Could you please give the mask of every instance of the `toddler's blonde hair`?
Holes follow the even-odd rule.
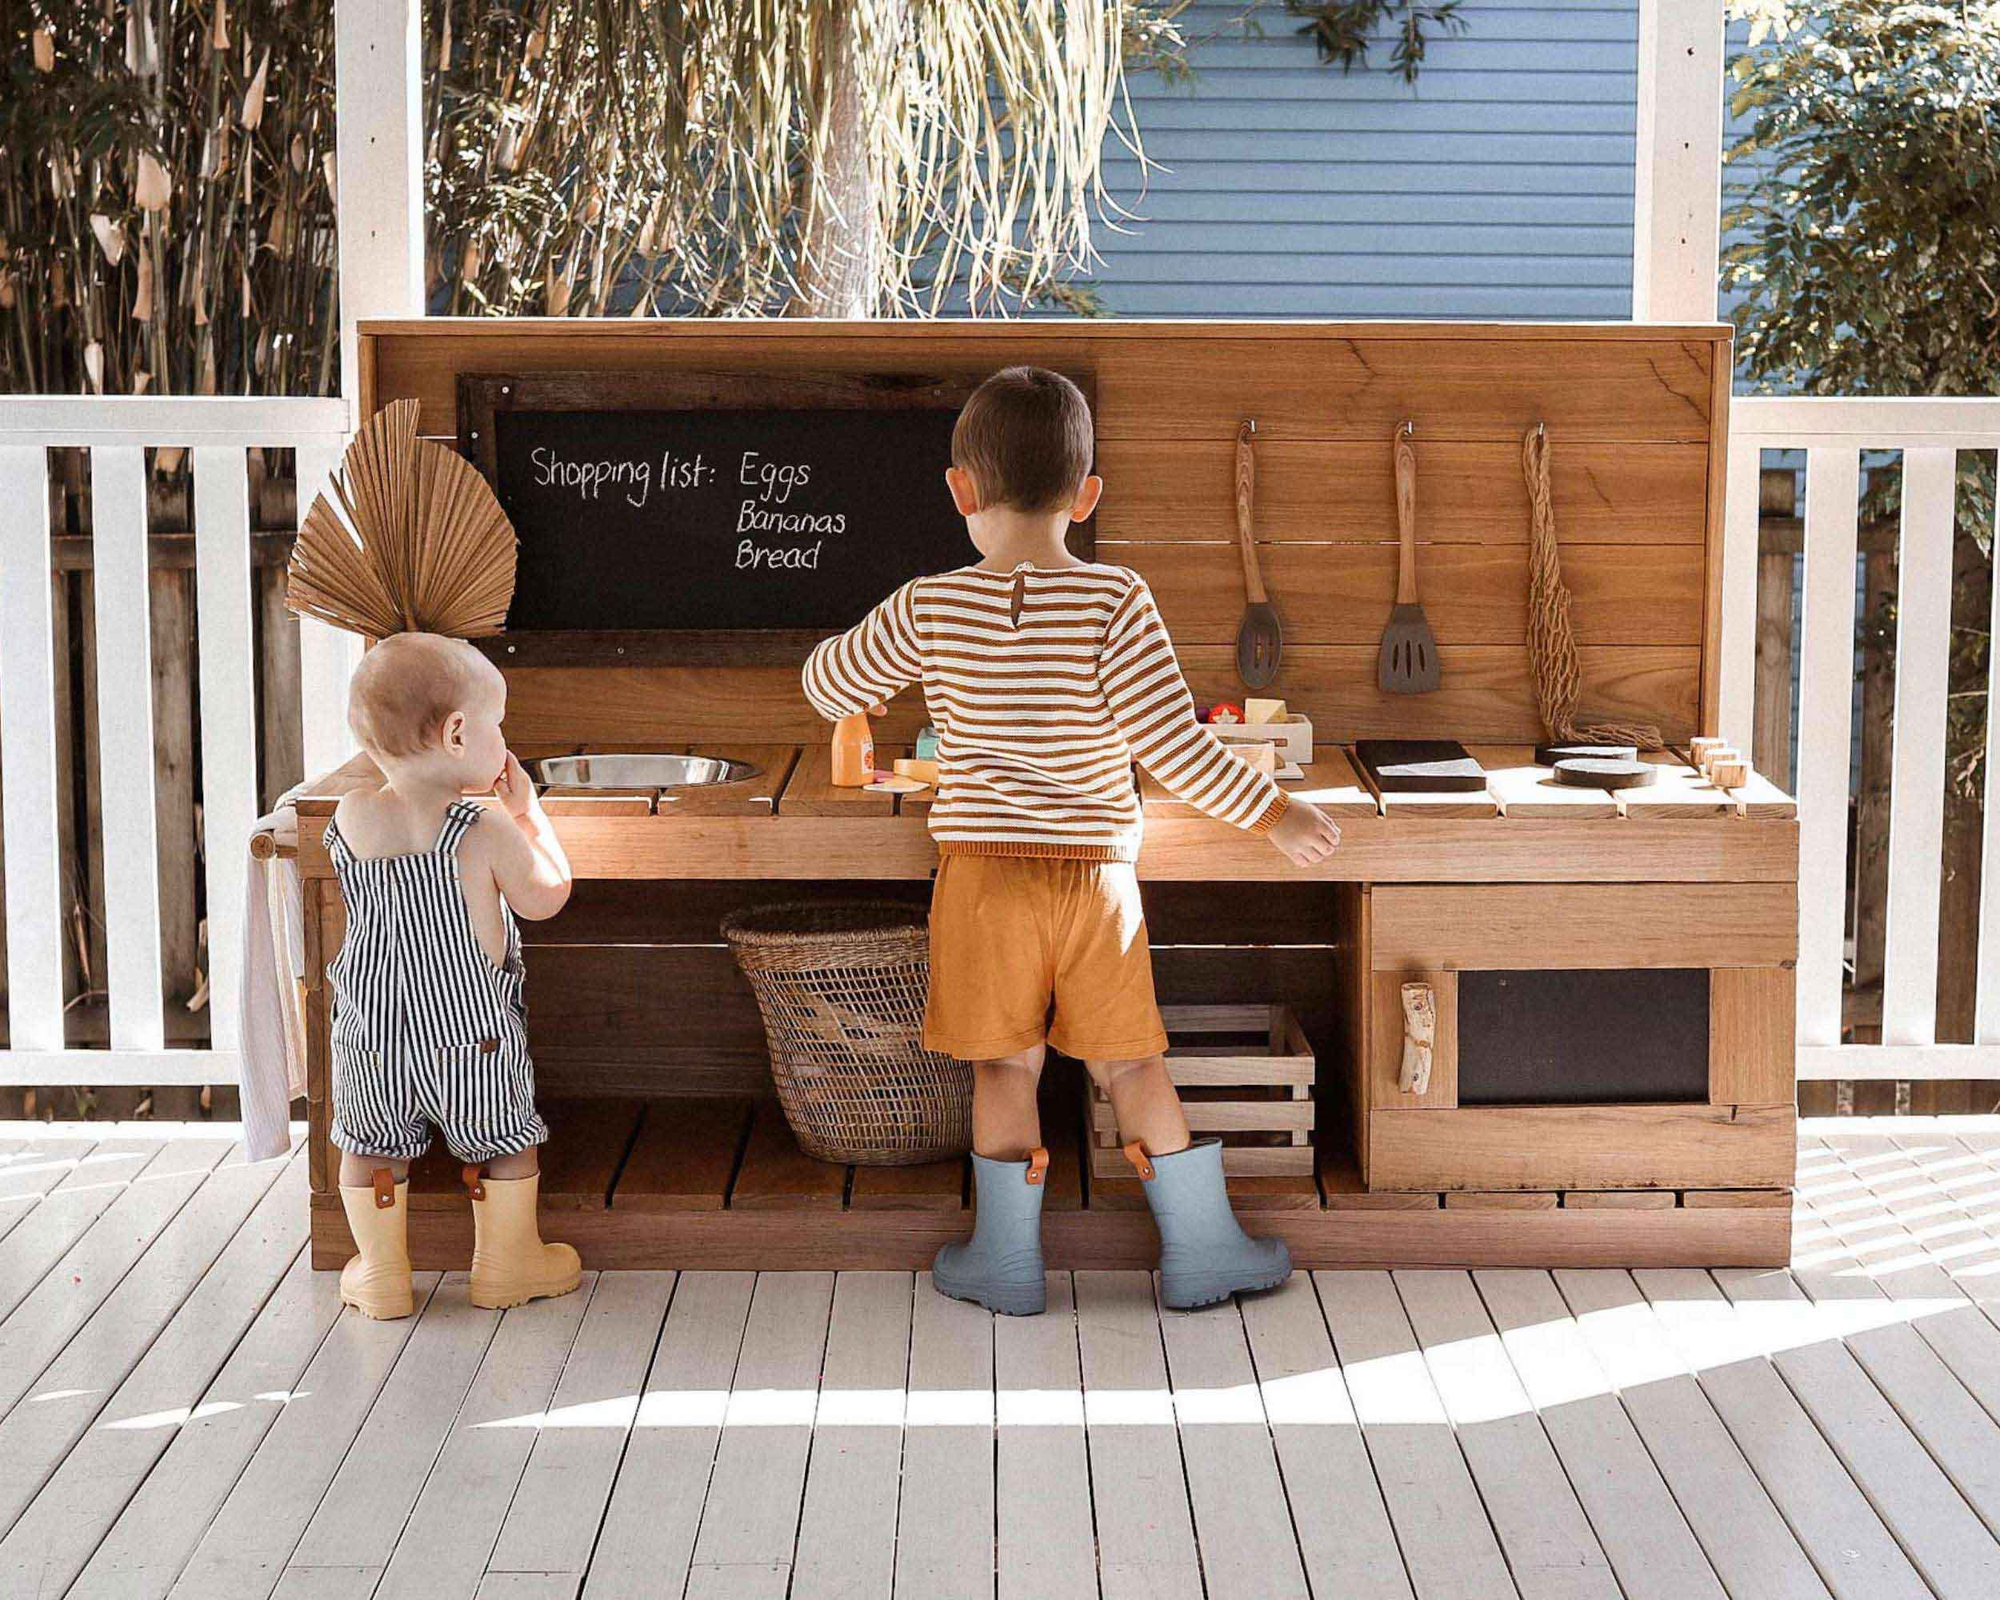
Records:
[[[482,692],[502,684],[498,670],[467,641],[430,633],[410,632],[389,636],[366,651],[351,680],[348,714],[349,726],[359,743],[371,755],[398,758],[416,755],[438,744],[444,722],[453,712],[465,710]]]

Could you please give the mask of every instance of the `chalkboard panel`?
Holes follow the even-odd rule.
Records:
[[[460,380],[460,438],[493,485],[520,538],[517,586],[506,633],[487,648],[517,664],[715,660],[710,641],[732,661],[797,659],[813,640],[849,627],[904,580],[978,559],[943,481],[956,414],[979,377],[674,372],[468,376]],[[1089,553],[1086,525],[1071,541]]]
[[[1462,1105],[1706,1102],[1709,1076],[1710,973],[1705,969],[1466,971],[1458,973],[1458,1103]]]

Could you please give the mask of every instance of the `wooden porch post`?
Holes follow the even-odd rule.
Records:
[[[1635,321],[1710,322],[1717,312],[1724,23],[1714,0],[1640,0],[1639,18],[1633,308]]]
[[[421,77],[422,57],[420,0],[336,0],[336,183],[341,331],[341,392],[347,403],[350,428],[361,422],[358,322],[365,318],[419,316],[425,309]],[[354,752],[345,716],[346,685],[359,656],[359,639],[308,619],[300,620],[303,765],[308,777],[330,771]],[[301,519],[323,488],[337,457],[326,449],[299,452],[297,508]]]

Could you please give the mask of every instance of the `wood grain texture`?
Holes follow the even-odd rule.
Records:
[[[1796,972],[1790,967],[1716,969],[1710,979],[1710,1103],[1781,1103],[1795,1098]]]
[[[365,342],[381,400],[417,396],[427,433],[455,436],[456,381],[466,373],[628,372],[666,383],[685,373],[729,373],[732,382],[780,381],[804,371],[856,378],[898,374],[921,385],[958,384],[1024,358],[1094,378],[1101,467],[1111,481],[1099,538],[1155,581],[1186,650],[1215,649],[1216,663],[1187,662],[1202,695],[1226,692],[1232,617],[1205,576],[1212,561],[1229,561],[1229,445],[1240,419],[1255,416],[1270,469],[1260,500],[1271,587],[1299,649],[1348,636],[1367,657],[1306,674],[1291,650],[1281,691],[1302,704],[1310,681],[1327,697],[1311,711],[1336,738],[1400,732],[1522,739],[1536,734],[1517,620],[1524,605],[1525,496],[1515,458],[1519,436],[1539,421],[1558,436],[1556,493],[1566,567],[1586,645],[1584,708],[1593,715],[1652,717],[1683,737],[1700,721],[1703,638],[1714,638],[1721,456],[1714,422],[1727,403],[1727,341],[1720,329],[1291,323],[938,324],[897,332],[859,324],[704,327],[676,321],[598,326],[452,320],[435,327],[383,323]],[[1417,417],[1426,482],[1427,593],[1443,644],[1446,687],[1428,708],[1374,704],[1366,603],[1386,578],[1391,499],[1383,440],[1404,416]],[[613,674],[656,672],[689,692],[645,699],[566,697],[556,715],[633,735],[678,713],[694,736],[755,740],[819,738],[789,666],[604,669]],[[522,738],[550,708],[518,705],[509,732]],[[919,713],[899,707],[884,737],[911,737]],[[1669,667],[1628,658],[1640,648],[1686,651]],[[1609,640],[1615,665],[1588,659],[1596,639]]]
[[[808,1157],[800,1148],[775,1101],[759,1103],[729,1197],[729,1207],[740,1210],[838,1211],[843,1205],[848,1168]]]
[[[765,332],[672,320],[537,328],[531,322],[454,319],[428,329],[371,324],[377,390],[370,403],[411,395],[422,402],[421,430],[436,436],[456,433],[456,378],[462,372],[720,368],[751,374],[814,370],[980,376],[1020,360],[1091,372],[1096,376],[1099,438],[1229,438],[1240,417],[1258,418],[1260,438],[1380,440],[1404,417],[1420,418],[1425,438],[1513,442],[1538,422],[1577,442],[1623,440],[1707,444],[1714,405],[1716,328],[1648,328],[1610,338],[1593,329],[1533,330],[1491,326],[1439,336],[1435,325],[1290,324],[1289,328],[1225,323],[1133,323],[1108,336],[1089,323],[925,323],[921,330],[888,336],[867,325],[830,325],[802,339],[786,321]]]
[[[611,1205],[625,1211],[650,1212],[723,1209],[741,1151],[752,1107],[749,1101],[691,1099],[650,1103],[611,1195]]]
[[[507,738],[520,743],[580,742],[627,749],[661,740],[825,743],[831,730],[804,701],[792,667],[633,667],[519,668],[508,671]],[[1375,645],[1302,644],[1287,647],[1270,692],[1312,718],[1321,744],[1366,737],[1452,737],[1473,741],[1523,743],[1542,737],[1526,645],[1461,643],[1445,638],[1439,646],[1445,687],[1424,696],[1390,695],[1377,687]],[[1694,731],[1700,650],[1692,645],[1580,646],[1581,706],[1590,716],[1655,720],[1671,740],[1685,738]],[[1240,699],[1243,691],[1228,644],[1182,643],[1178,657],[1198,703]],[[907,690],[893,698],[875,733],[883,744],[910,743],[925,721],[920,694]]]
[[[1702,546],[1705,537],[1707,452],[1703,445],[1578,444],[1553,450],[1551,465],[1559,534],[1566,543]],[[1257,450],[1256,534],[1260,543],[1363,544],[1396,539],[1391,453],[1379,442],[1265,441],[1260,433]],[[1133,541],[1224,540],[1233,534],[1233,447],[1228,440],[1173,440],[1105,439],[1095,465],[1107,488],[1096,518],[1102,560],[1116,560],[1109,546]],[[1517,441],[1472,443],[1419,438],[1423,507],[1418,527],[1419,548],[1454,543],[1519,547],[1527,543],[1529,510]]]
[[[785,785],[777,800],[777,809],[784,817],[864,817],[893,815],[896,797],[859,788],[835,785],[832,780],[831,746],[828,738],[804,745]]]
[[[1255,1231],[1286,1240],[1297,1265],[1311,1268],[1492,1265],[1530,1267],[1783,1266],[1790,1252],[1790,1214],[1780,1209],[1563,1210],[1517,1213],[1442,1210],[1433,1194],[1425,1205],[1260,1213]],[[811,1213],[755,1210],[634,1216],[613,1211],[545,1214],[542,1236],[575,1244],[591,1267],[746,1271],[923,1270],[941,1245],[965,1236],[963,1216],[933,1211]],[[1044,1247],[1050,1270],[1150,1268],[1157,1263],[1158,1234],[1144,1211],[1044,1211]],[[472,1243],[470,1217],[462,1211],[411,1214],[410,1247],[419,1271],[464,1263]],[[338,1268],[353,1252],[335,1196],[312,1202],[313,1261],[316,1269]]]
[[[1573,592],[1572,623],[1578,645],[1700,645],[1703,574],[1701,550],[1689,545],[1590,545],[1565,542],[1561,554],[1563,579]],[[1315,545],[1292,543],[1259,546],[1263,577],[1283,624],[1287,649],[1294,644],[1369,644],[1378,640],[1397,590],[1395,545]],[[1519,546],[1428,545],[1418,555],[1423,606],[1440,646],[1511,645],[1525,638],[1528,618],[1525,559]],[[1233,642],[1242,607],[1238,553],[1221,543],[1103,543],[1099,558],[1138,570],[1151,587],[1171,636],[1180,648]]]
[[[1402,1190],[1789,1187],[1795,1164],[1795,1115],[1791,1107],[1621,1106],[1574,1107],[1486,1107],[1439,1111],[1387,1109],[1371,1112],[1366,1177],[1370,1188]]]
[[[1374,890],[1374,962],[1378,970],[1407,967],[1474,969],[1767,966],[1796,959],[1797,897],[1791,885],[1652,884],[1498,885],[1443,885],[1385,885]]]

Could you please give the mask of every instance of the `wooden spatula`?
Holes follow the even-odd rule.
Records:
[[[1415,454],[1410,438],[1415,428],[1407,420],[1399,426],[1393,445],[1400,552],[1397,598],[1381,641],[1378,665],[1378,686],[1386,692],[1415,693],[1434,691],[1439,687],[1440,675],[1435,641],[1419,600],[1416,570],[1415,521]]]
[[[1236,660],[1240,680],[1251,689],[1267,687],[1276,678],[1282,651],[1282,630],[1279,618],[1270,603],[1262,581],[1255,541],[1252,514],[1255,472],[1252,439],[1255,421],[1242,422],[1237,435],[1235,493],[1237,525],[1246,586],[1246,607],[1236,640]]]

